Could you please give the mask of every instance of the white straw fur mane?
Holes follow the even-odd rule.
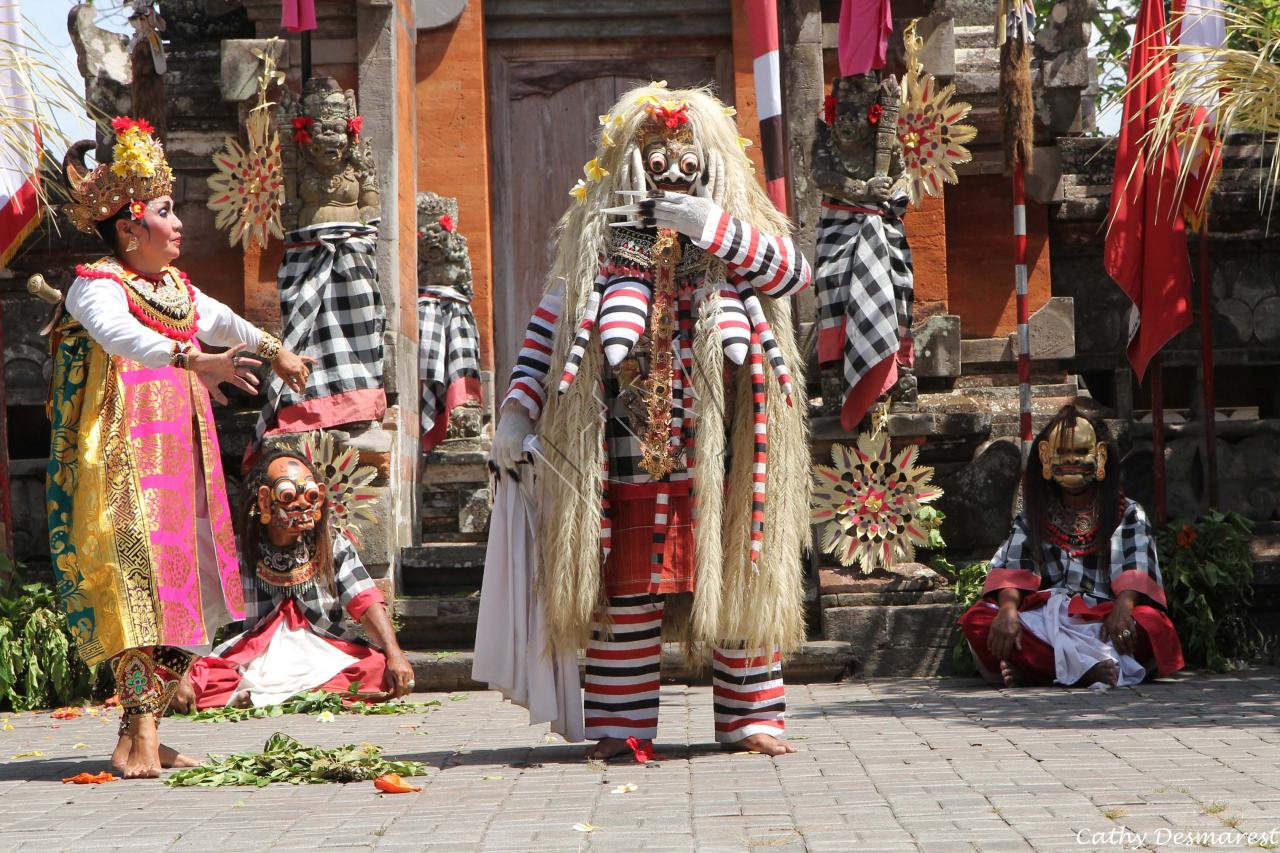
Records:
[[[722,207],[731,215],[769,234],[789,236],[791,223],[770,203],[738,141],[738,127],[710,91],[644,86],[627,92],[609,113],[616,121],[602,128],[594,156],[608,174],[590,184],[583,202],[574,202],[557,225],[557,252],[547,287],[564,287],[564,302],[555,333],[546,404],[538,426],[549,470],[542,474],[539,590],[546,608],[552,642],[561,647],[583,645],[603,598],[600,551],[600,512],[604,472],[602,371],[604,366],[598,333],[594,331],[575,381],[563,396],[555,390],[611,234],[603,208],[621,204],[623,160],[649,115],[645,107],[655,102],[684,101],[705,163],[713,151],[723,160]],[[794,648],[804,637],[800,552],[809,539],[809,461],[802,393],[792,408],[767,369],[768,453],[765,535],[758,575],[750,569],[751,462],[753,445],[750,376],[747,367],[731,368],[727,383],[720,380],[724,364],[715,322],[717,299],[705,299],[696,321],[694,346],[695,420],[697,434],[694,492],[696,589],[688,623],[677,630],[689,649],[720,641],[746,644],[747,649]],[[798,389],[805,388],[787,300],[762,299],[764,310]],[[723,275],[720,262],[708,254],[708,276]],[[725,450],[734,460],[725,471]]]

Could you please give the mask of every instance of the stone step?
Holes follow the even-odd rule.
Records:
[[[994,29],[991,25],[977,26],[962,26],[956,25],[953,30],[957,52],[962,49],[972,49],[989,48],[994,51]]]
[[[470,592],[453,595],[418,596],[399,596],[394,603],[398,639],[403,648],[410,649],[468,649],[474,644],[479,603],[479,588]]]
[[[426,692],[487,689],[487,685],[470,680],[475,653],[468,648],[459,650],[405,651],[415,673],[415,691]],[[791,684],[836,682],[847,675],[855,653],[850,643],[815,640],[804,643],[784,664],[784,679]],[[679,644],[664,644],[661,668],[663,681],[669,683],[706,684],[710,682],[710,657],[705,659],[701,668],[689,666]],[[579,667],[584,666],[584,659],[579,652]]]
[[[402,549],[400,566],[401,588],[407,596],[447,593],[470,593],[479,589],[483,574],[486,542],[474,541],[440,541]]]
[[[956,396],[964,396],[978,401],[1001,400],[1010,399],[1016,402],[1019,396],[1019,385],[1001,385],[971,386],[952,392]],[[1074,380],[1065,383],[1055,384],[1040,384],[1031,386],[1031,394],[1033,398],[1060,397],[1073,397],[1079,392],[1079,386]]]

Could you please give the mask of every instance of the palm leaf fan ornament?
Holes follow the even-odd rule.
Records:
[[[360,464],[358,449],[350,447],[340,450],[332,434],[324,431],[317,431],[308,434],[303,446],[303,451],[308,461],[315,467],[326,487],[326,495],[330,510],[329,517],[334,530],[359,545],[359,535],[362,524],[377,521],[373,510],[379,495],[370,485],[377,476],[377,470],[372,466]]]
[[[271,104],[267,99],[269,85],[283,83],[284,74],[276,69],[274,38],[264,50],[254,50],[253,54],[262,64],[258,82],[257,103],[245,121],[247,148],[233,137],[225,137],[222,149],[212,157],[216,171],[206,180],[211,192],[207,206],[216,212],[215,228],[228,231],[229,245],[241,244],[245,251],[254,252],[265,246],[270,235],[282,240],[281,212],[284,196],[284,185],[279,134],[272,126]]]
[[[916,465],[918,449],[914,444],[894,454],[886,431],[861,433],[854,448],[838,444],[832,447],[833,466],[815,465],[810,521],[822,527],[822,546],[845,566],[859,565],[864,573],[914,559],[915,546],[927,543],[928,530],[919,517],[920,506],[937,500],[944,492],[932,482],[933,468]]]
[[[957,183],[956,165],[969,162],[973,157],[965,145],[973,140],[978,132],[973,126],[962,123],[972,109],[970,103],[952,100],[955,90],[953,85],[940,87],[932,74],[925,73],[918,56],[924,42],[915,30],[914,19],[904,30],[907,70],[903,77],[903,98],[897,120],[897,135],[902,146],[905,186],[913,206],[918,206],[925,195],[940,196],[945,183]]]

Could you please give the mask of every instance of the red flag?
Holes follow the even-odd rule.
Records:
[[[1166,102],[1171,73],[1171,55],[1167,52],[1163,4],[1158,0],[1143,0],[1135,31],[1128,76],[1132,86],[1125,98],[1122,125],[1118,141],[1104,258],[1106,270],[1132,302],[1128,357],[1140,381],[1150,361],[1162,346],[1190,324],[1190,271],[1184,222],[1180,213],[1177,186],[1179,155],[1174,143],[1155,153],[1146,151],[1142,141]]]

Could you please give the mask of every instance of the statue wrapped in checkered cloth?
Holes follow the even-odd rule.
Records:
[[[332,78],[320,76],[306,81],[301,100],[282,95],[282,110],[293,130],[282,156],[288,193],[284,219],[292,229],[286,233],[284,255],[277,276],[285,346],[316,359],[316,365],[304,389],[296,390],[274,380],[268,384],[266,396],[245,461],[247,468],[267,435],[302,432],[382,419],[387,405],[383,382],[383,339],[385,312],[377,281],[377,248],[380,195],[370,142],[361,138],[364,118],[357,113],[353,92],[341,90]]]

